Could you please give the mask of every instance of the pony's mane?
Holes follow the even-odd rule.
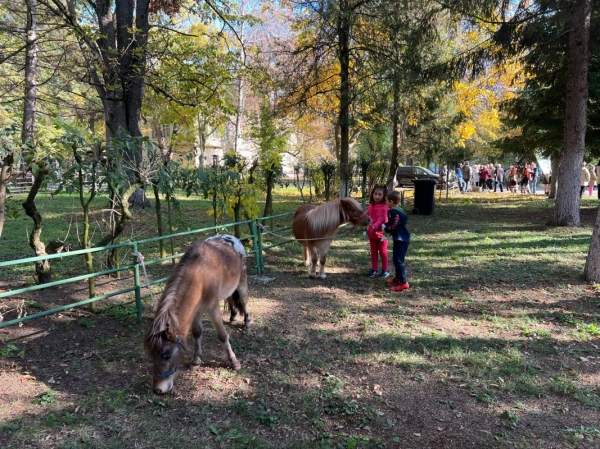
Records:
[[[149,350],[162,348],[162,338],[168,330],[176,332],[178,328],[179,322],[175,312],[175,305],[178,291],[182,283],[184,276],[183,276],[190,255],[186,252],[175,268],[174,272],[169,279],[163,293],[156,306],[156,311],[154,320],[146,336],[146,344]]]
[[[342,223],[342,214],[344,214],[341,208],[341,203],[339,199],[330,201],[316,207],[307,213],[307,220],[312,231],[316,234],[321,235],[321,234],[326,235],[336,230],[338,226]]]
[[[365,213],[362,207],[358,201],[350,197],[346,197],[339,200],[342,208],[344,212],[346,221],[348,220],[352,221],[359,220]]]

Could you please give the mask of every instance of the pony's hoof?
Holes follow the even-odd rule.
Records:
[[[323,273],[319,275],[319,278],[322,279],[326,279],[327,277],[328,276],[324,273]]]
[[[241,365],[239,361],[237,360],[231,362],[231,366],[234,371],[239,371],[241,369]]]
[[[246,330],[253,324],[253,320],[250,318],[249,318],[244,321],[244,327],[243,325],[244,330]]]
[[[192,363],[193,366],[198,366],[202,364],[202,361],[200,357],[198,356],[193,358]]]

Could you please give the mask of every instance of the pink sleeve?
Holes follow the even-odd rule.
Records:
[[[381,207],[373,208],[373,213],[371,216],[372,220],[371,227],[376,230],[380,230],[382,225],[387,222],[387,206]]]

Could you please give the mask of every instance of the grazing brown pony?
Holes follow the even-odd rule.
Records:
[[[221,236],[203,241],[197,241],[189,247],[175,268],[156,307],[155,317],[145,339],[146,347],[151,357],[153,366],[153,388],[156,393],[163,394],[172,391],[174,378],[186,347],[185,343],[191,333],[194,339],[194,349],[193,364],[200,364],[202,327],[201,313],[208,312],[233,369],[238,371],[241,367],[229,343],[229,337],[223,324],[220,301],[227,298],[231,313],[230,321],[234,319],[238,310],[244,315],[244,324],[248,326],[250,319],[246,307],[248,297],[247,274],[243,246],[231,243],[238,240],[231,236]]]
[[[349,222],[355,225],[366,225],[370,222],[367,213],[362,208],[359,202],[352,198],[347,197],[327,202],[321,205],[302,205],[295,212],[293,219],[293,236],[304,246],[304,259],[310,277],[316,277],[317,262],[320,266],[319,276],[322,280],[327,277],[324,270],[326,259],[332,240],[335,236],[339,227],[343,224]]]

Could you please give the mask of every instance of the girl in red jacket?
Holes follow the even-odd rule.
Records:
[[[389,276],[388,267],[388,242],[384,235],[383,228],[388,219],[387,190],[386,186],[382,185],[376,185],[371,192],[370,199],[370,203],[368,207],[368,212],[371,222],[367,229],[367,233],[369,240],[372,266],[368,276],[373,278],[378,277],[386,278]],[[379,273],[378,266],[379,257],[381,257],[382,267]]]

